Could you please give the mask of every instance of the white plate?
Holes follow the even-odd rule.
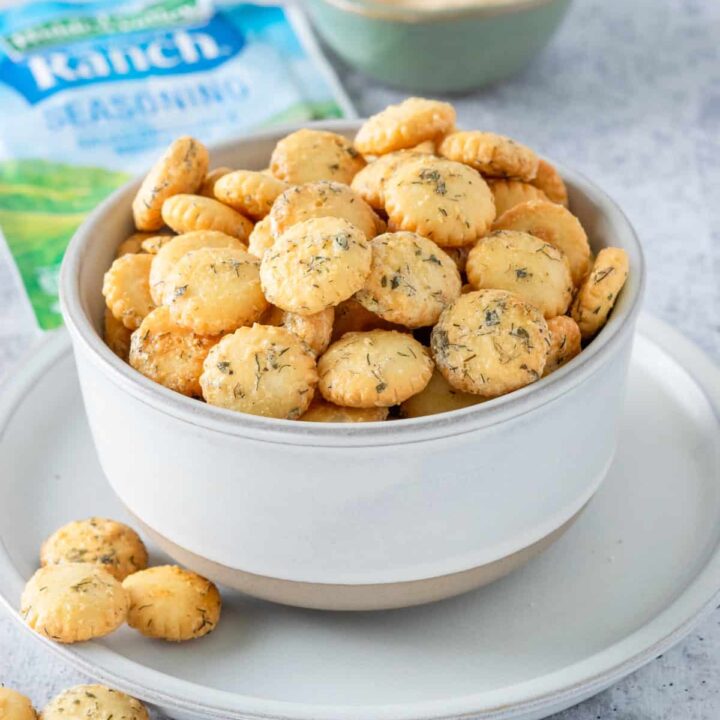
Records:
[[[396,720],[462,717],[533,719],[567,707],[607,687],[680,640],[715,601],[720,582],[720,372],[697,349],[658,321],[644,318],[635,345],[619,453],[605,484],[575,526],[537,561],[490,587],[431,606],[380,613],[344,614],[292,609],[227,593],[220,628],[208,638],[179,646],[146,640],[126,627],[108,639],[65,648],[38,638],[84,673],[162,707],[170,716],[185,718],[279,718],[303,720]],[[41,540],[63,522],[93,514],[125,516],[102,477],[86,424],[68,341],[63,332],[48,340],[24,365],[2,392],[0,419],[0,593],[10,609],[16,607],[25,580],[33,573]]]

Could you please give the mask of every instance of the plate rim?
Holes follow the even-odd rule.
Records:
[[[548,674],[508,687],[452,698],[399,704],[369,705],[316,705],[258,698],[210,688],[149,668],[98,643],[70,646],[59,645],[35,633],[24,623],[8,598],[8,588],[22,587],[24,581],[11,561],[4,543],[0,537],[0,603],[17,623],[71,666],[89,676],[164,708],[211,718],[231,718],[239,720],[438,720],[510,718],[569,706],[600,691],[639,668],[678,642],[711,613],[720,598],[720,542],[711,552],[705,564],[679,594],[649,621],[612,645],[579,661]],[[720,424],[720,368],[697,346],[663,321],[643,313],[638,324],[638,332],[690,374],[715,414],[716,421]],[[68,332],[62,329],[50,333],[32,348],[28,361],[7,376],[0,385],[0,438],[22,399],[22,391],[49,362],[71,351]]]

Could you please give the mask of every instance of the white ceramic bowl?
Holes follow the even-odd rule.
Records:
[[[565,171],[573,210],[580,218],[596,249],[607,244],[623,247],[630,256],[630,277],[606,326],[585,351],[561,369],[531,386],[478,406],[425,418],[353,425],[303,423],[239,414],[186,398],[148,380],[116,357],[102,341],[102,278],[120,241],[132,231],[130,205],[138,182],[122,187],[98,208],[78,230],[67,251],[61,272],[61,297],[65,321],[71,333],[84,400],[101,464],[113,489],[146,530],[178,560],[222,582],[261,597],[302,606],[335,609],[371,609],[418,604],[459,593],[504,575],[547,546],[578,514],[594,494],[612,462],[630,352],[644,281],[643,256],[634,232],[618,207],[594,185],[572,172]],[[293,128],[282,128],[212,148],[212,164],[261,169],[266,166],[274,142]],[[332,121],[318,125],[352,136],[359,125],[354,121]]]

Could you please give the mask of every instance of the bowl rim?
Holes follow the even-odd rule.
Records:
[[[425,8],[385,3],[374,0],[315,0],[315,2],[330,6],[340,11],[375,20],[410,23],[430,23],[438,21],[459,20],[473,16],[487,18],[531,10],[558,2],[558,0],[485,0],[472,5],[460,6]]]
[[[118,357],[105,343],[82,303],[80,281],[85,246],[103,236],[105,214],[123,203],[128,205],[141,181],[142,175],[118,188],[89,215],[74,234],[67,248],[61,267],[59,289],[63,317],[73,339],[74,351],[83,350],[83,358],[91,360],[109,381],[141,403],[189,425],[223,434],[274,443],[324,447],[353,446],[374,446],[420,442],[458,435],[506,422],[558,400],[600,370],[624,345],[626,335],[633,332],[646,282],[646,265],[642,249],[633,227],[623,212],[609,196],[585,177],[553,161],[570,187],[590,199],[615,226],[622,226],[625,246],[635,263],[608,322],[589,345],[578,355],[555,372],[523,388],[473,406],[434,415],[381,422],[353,423],[309,423],[251,415],[210,405],[177,393],[147,378]],[[228,153],[245,144],[272,141],[304,126],[353,134],[363,120],[346,119],[287,124],[208,146],[211,153]]]

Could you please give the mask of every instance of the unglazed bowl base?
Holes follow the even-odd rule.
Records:
[[[365,611],[395,609],[425,604],[445,599],[470,591],[491,583],[518,569],[545,550],[568,530],[587,506],[587,504],[560,527],[529,546],[495,561],[463,571],[425,579],[392,583],[366,584],[335,584],[292,581],[252,573],[217,563],[181,547],[153,529],[136,516],[134,518],[145,534],[158,546],[180,564],[216,582],[255,597],[286,605],[314,609],[338,611]]]

